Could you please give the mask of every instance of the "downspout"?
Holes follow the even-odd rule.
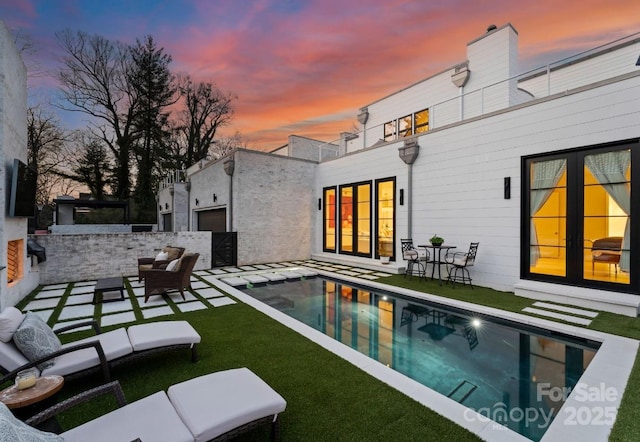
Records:
[[[407,238],[412,238],[412,166],[419,154],[420,147],[416,139],[404,140],[404,146],[398,149],[400,157],[404,163],[408,165],[408,170],[407,174],[408,182],[407,194],[405,195],[407,202],[408,221],[407,224]]]
[[[233,232],[233,175],[235,166],[235,162],[233,156],[232,156],[223,163],[225,173],[229,176],[229,193],[228,197],[229,217],[229,232]]]

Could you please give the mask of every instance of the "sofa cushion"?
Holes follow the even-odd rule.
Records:
[[[12,306],[4,309],[0,315],[0,341],[5,343],[10,342],[13,337],[13,335],[22,322],[24,318],[24,314],[19,310]]]
[[[14,334],[13,340],[17,347],[24,355],[28,359],[32,362],[43,357],[45,357],[57,351],[61,348],[61,342],[50,327],[36,314],[31,312],[27,312],[24,319]],[[40,370],[54,365],[55,360],[48,360],[39,365]]]
[[[161,391],[117,409],[61,434],[66,442],[97,442],[130,441],[138,438],[143,441],[165,441],[188,442],[193,441],[193,436],[178,415],[168,399],[166,393]]]
[[[29,442],[33,441],[44,442],[64,442],[63,438],[55,434],[41,431],[28,425],[16,418],[4,403],[0,402],[0,441],[23,442]]]

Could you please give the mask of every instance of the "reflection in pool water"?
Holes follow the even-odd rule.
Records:
[[[565,399],[549,393],[564,388],[572,389],[596,353],[596,344],[534,328],[524,328],[517,324],[411,298],[389,292],[373,291],[369,288],[319,277],[246,288],[244,292],[442,394],[461,403],[533,440],[540,440]]]

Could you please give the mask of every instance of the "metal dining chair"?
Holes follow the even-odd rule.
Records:
[[[403,258],[406,262],[405,273],[404,272],[405,279],[407,275],[412,276],[416,274],[416,265],[417,267],[417,275],[422,278],[426,273],[426,263],[429,259],[428,256],[421,256],[416,248],[414,247],[412,239],[401,239],[402,253]]]
[[[462,282],[464,286],[467,282],[473,290],[472,280],[470,276],[468,268],[474,265],[477,253],[479,242],[471,242],[468,252],[458,252],[447,254],[445,258],[445,261],[448,266],[448,273],[447,282],[452,282],[455,288],[455,282]]]

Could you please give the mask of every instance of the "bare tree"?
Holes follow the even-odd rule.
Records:
[[[116,179],[114,193],[119,199],[128,199],[131,193],[131,168],[130,163],[133,144],[137,136],[133,122],[137,101],[137,97],[128,80],[131,68],[131,58],[129,48],[119,42],[114,43],[97,35],[91,36],[80,31],[74,34],[69,31],[64,31],[56,34],[59,43],[65,52],[63,60],[64,67],[58,74],[63,96],[70,105],[62,109],[73,111],[82,112],[92,117],[91,128],[96,136],[103,140],[112,153],[115,160],[115,171]]]
[[[180,145],[184,146],[184,158],[181,162],[189,166],[202,159],[209,159],[211,151],[218,129],[229,124],[233,117],[234,112],[232,101],[237,97],[233,94],[226,94],[210,83],[194,83],[188,76],[183,79],[180,89],[185,106],[177,122],[177,127]]]
[[[248,143],[240,133],[241,132],[236,131],[232,136],[226,137],[220,137],[215,140],[210,150],[210,155],[212,159],[216,159],[221,158],[232,152],[233,150],[241,148],[250,149]]]

